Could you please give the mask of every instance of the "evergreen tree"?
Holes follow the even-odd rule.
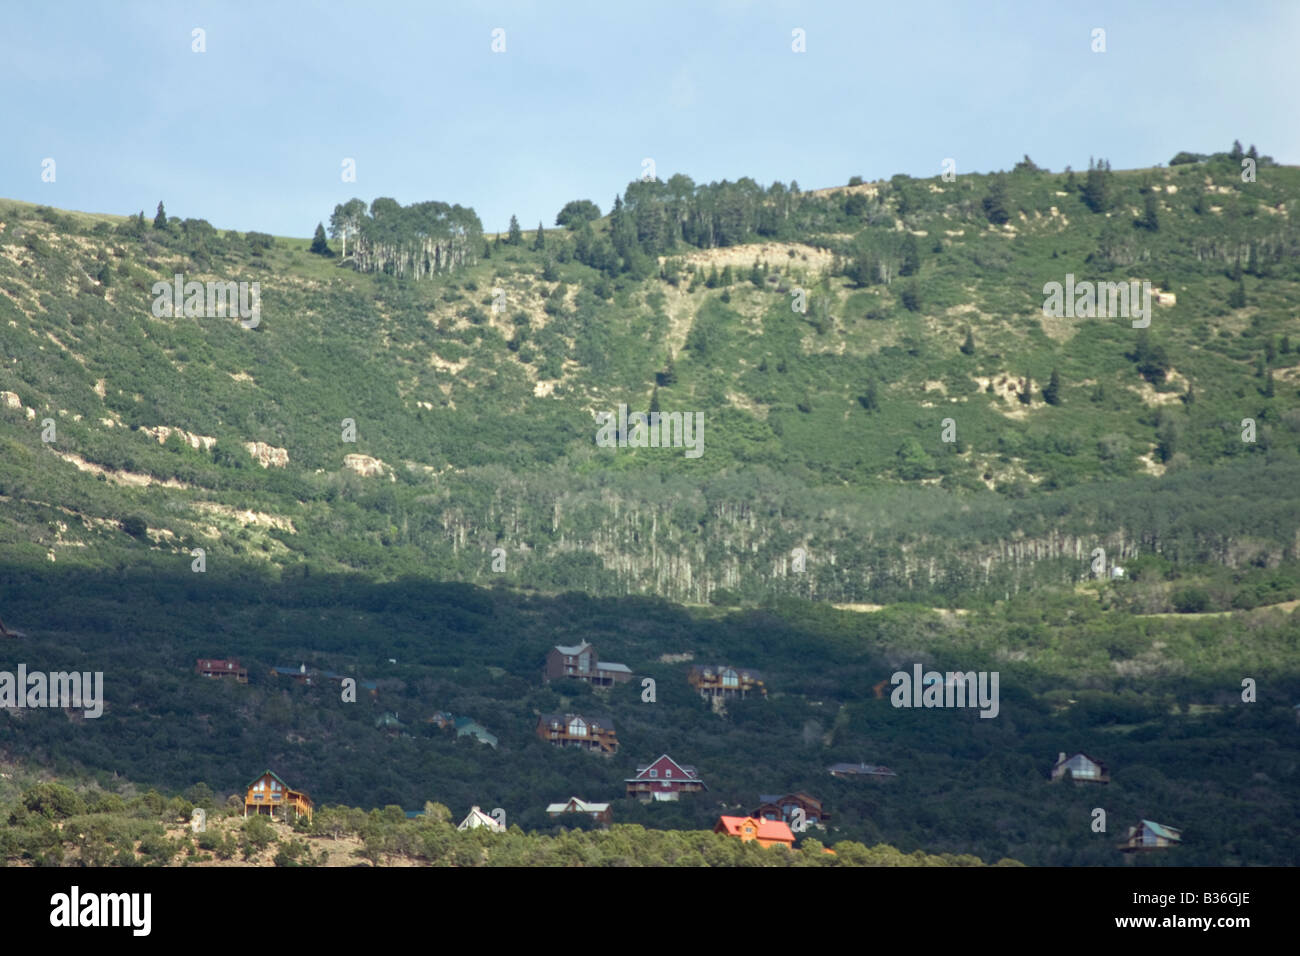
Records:
[[[712,289],[716,288],[719,284],[720,278],[716,265],[715,265],[709,275],[705,284],[707,288]]]
[[[512,214],[510,221],[507,241],[509,245],[517,246],[522,243],[522,233],[516,216]]]
[[[1144,210],[1142,215],[1134,224],[1140,227],[1152,231],[1157,231],[1159,227],[1158,220],[1158,204],[1154,192],[1148,191],[1144,198]]]
[[[486,260],[491,258],[491,253],[492,243],[485,239],[484,244],[482,258]]]
[[[1264,356],[1260,354],[1257,358],[1255,365],[1254,377],[1259,378],[1264,378],[1267,368]]]
[[[873,412],[879,410],[878,390],[875,382],[871,380],[868,384],[865,392],[857,398],[863,408],[869,412]]]
[[[1022,389],[1017,396],[1021,404],[1029,405],[1032,401],[1032,379],[1026,376]]]
[[[545,246],[544,233],[542,223],[540,220],[538,226],[533,246],[533,251],[542,251]]]
[[[1248,262],[1246,268],[1246,272],[1257,278],[1260,277],[1260,265],[1258,256],[1257,245],[1252,242],[1249,247]]]
[[[332,252],[328,246],[323,223],[318,222],[312,242],[309,251],[314,254],[326,256],[332,255]]]
[[[1185,405],[1191,406],[1190,405],[1194,404],[1195,399],[1194,390],[1192,384],[1189,382],[1187,389],[1182,399]]]
[[[909,232],[903,242],[903,256],[900,271],[900,276],[912,276],[918,274],[920,270],[920,255],[916,237]]]
[[[912,312],[916,312],[920,310],[921,304],[920,287],[917,281],[914,277],[903,290],[900,295],[901,302],[905,309]]]
[[[759,262],[756,258],[751,269],[749,278],[752,284],[757,288],[762,288],[764,284],[763,274],[759,266]]]
[[[1106,159],[1096,162],[1090,159],[1088,171],[1082,193],[1082,197],[1084,202],[1093,213],[1100,213],[1106,211],[1111,204],[1110,165]]]
[[[993,178],[990,184],[989,191],[983,200],[983,208],[989,222],[995,225],[1002,225],[1009,221],[1010,217],[1007,207],[1006,184],[1004,177],[998,175]]]
[[[727,287],[733,284],[733,277],[732,270],[730,265],[726,265],[722,271],[719,281],[722,286]]]
[[[973,355],[975,351],[975,344],[972,331],[969,327],[966,332],[965,340],[960,347],[960,351],[967,356]]]
[[[1291,353],[1292,347],[1289,335],[1282,335],[1279,351],[1285,355]]]
[[[1275,388],[1274,383],[1273,370],[1269,369],[1266,376],[1265,383],[1265,387],[1263,393],[1264,397],[1269,398],[1273,398],[1275,394]]]
[[[156,215],[153,223],[154,229],[163,230],[167,228],[168,222],[162,200],[158,205]],[[143,212],[140,217],[143,218]]]
[[[1067,176],[1061,191],[1069,192],[1073,192],[1077,190],[1078,186],[1074,172],[1069,165],[1065,169]]]
[[[658,396],[658,386],[656,385],[653,389],[649,409],[649,413],[654,414],[660,412],[660,406]]]
[[[1229,308],[1238,309],[1246,307],[1247,301],[1244,280],[1240,274],[1236,278],[1236,283],[1229,295],[1228,300]],[[1240,263],[1238,263],[1238,270],[1240,267]]]
[[[1232,148],[1229,154],[1229,158],[1236,163],[1240,163],[1241,159],[1244,158],[1245,154],[1239,140],[1234,140]]]
[[[1043,391],[1043,398],[1049,404],[1054,406],[1060,404],[1060,378],[1057,370],[1053,369],[1050,376],[1049,384]]]

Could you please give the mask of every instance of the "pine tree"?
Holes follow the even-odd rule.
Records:
[[[1257,358],[1255,365],[1254,377],[1259,378],[1264,378],[1267,368],[1264,356],[1260,354]]]
[[[709,275],[705,284],[707,288],[712,289],[716,288],[719,284],[720,278],[716,265],[715,265]]]
[[[1257,245],[1252,242],[1249,248],[1248,263],[1245,271],[1255,277],[1260,277],[1260,267],[1257,249]]]
[[[1263,394],[1265,398],[1273,398],[1275,394],[1274,378],[1272,369],[1270,369],[1267,374]]]
[[[960,347],[960,351],[967,356],[973,355],[975,351],[975,344],[972,332],[969,327],[966,332],[965,340]]]
[[[1054,406],[1060,404],[1060,378],[1057,370],[1053,368],[1048,385],[1043,391],[1043,398],[1049,404]]]
[[[540,251],[544,249],[545,245],[543,227],[541,221],[539,221],[535,239],[532,247],[534,251]]]
[[[1279,349],[1280,353],[1285,355],[1291,353],[1292,347],[1289,335],[1283,335],[1281,341]]]
[[[522,243],[522,233],[516,216],[512,214],[510,221],[507,241],[509,245],[517,246]]]
[[[1247,301],[1244,280],[1240,274],[1236,278],[1236,283],[1228,298],[1228,304],[1230,308],[1238,309],[1246,307]],[[1240,263],[1238,263],[1238,270],[1240,267]]]
[[[652,415],[660,412],[660,408],[658,396],[658,386],[656,385],[652,391],[652,394],[650,402],[649,411]]]
[[[1229,158],[1238,164],[1245,155],[1239,140],[1234,140],[1233,146],[1229,154]]]
[[[1158,205],[1154,192],[1147,192],[1144,199],[1144,210],[1142,216],[1136,223],[1139,227],[1152,231],[1157,231],[1159,227],[1158,220]]]
[[[322,223],[318,222],[312,242],[309,251],[314,254],[328,256],[333,254],[328,246],[325,231]]]
[[[870,413],[879,410],[878,391],[875,381],[870,381],[864,394],[859,396],[858,400],[861,406]]]
[[[722,271],[719,281],[722,286],[727,287],[733,284],[733,277],[732,270],[730,265],[726,265]]]
[[[1109,208],[1111,198],[1110,191],[1110,164],[1105,159],[1095,163],[1091,158],[1082,193],[1082,197],[1084,202],[1093,213],[1100,213]]]
[[[758,288],[762,288],[764,284],[763,274],[759,266],[759,262],[756,258],[751,269],[749,278],[752,284]]]
[[[158,205],[156,215],[153,223],[154,229],[163,230],[167,228],[168,221],[165,212],[163,203],[161,200]],[[140,217],[143,218],[143,212]]]
[[[1189,406],[1194,404],[1195,399],[1194,390],[1192,384],[1189,382],[1186,392],[1182,398],[1184,404]]]
[[[482,258],[486,260],[491,258],[491,251],[492,243],[485,239],[484,244]]]
[[[1006,186],[1004,178],[1000,175],[994,177],[990,184],[989,191],[983,200],[983,208],[990,223],[997,225],[1002,225],[1009,221],[1010,217],[1007,207]]]
[[[900,269],[900,276],[910,276],[918,274],[920,270],[920,255],[916,237],[909,233],[904,240],[902,262]]]
[[[1022,404],[1029,405],[1032,401],[1032,379],[1027,376],[1024,380],[1023,389],[1019,392],[1017,397]]]

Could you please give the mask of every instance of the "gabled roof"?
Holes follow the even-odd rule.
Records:
[[[567,728],[568,724],[575,718],[581,718],[588,726],[612,733],[615,728],[611,717],[593,717],[581,714],[547,714],[540,717],[538,721],[549,725],[554,722],[559,722]]]
[[[597,670],[631,673],[630,668],[626,665],[621,663],[597,662],[596,666]]]
[[[760,804],[776,804],[786,800],[793,800],[809,804],[820,808],[822,804],[821,800],[801,791],[799,792],[789,792],[782,794],[760,794],[759,797]]]
[[[593,813],[602,813],[608,810],[610,806],[609,802],[598,803],[584,801],[576,797],[571,797],[567,802],[548,805],[547,812],[552,814],[566,812]]]
[[[1141,824],[1160,837],[1176,841],[1181,841],[1181,830],[1177,828],[1167,827],[1149,820],[1142,819]]]
[[[476,804],[471,809],[464,820],[458,826],[459,831],[479,826],[487,827],[500,833],[505,827],[491,816],[483,812]]]
[[[1106,765],[1101,761],[1083,752],[1066,752],[1063,759],[1058,759],[1053,765],[1053,769],[1057,768],[1079,756],[1083,757],[1104,770]]]
[[[267,769],[260,773],[247,784],[245,789],[251,789],[254,784],[267,775],[271,776],[274,780],[278,781],[286,791],[291,790],[286,782],[270,769]]]
[[[627,778],[626,782],[641,779],[644,774],[665,760],[674,768],[682,772],[682,776],[670,778],[674,780],[699,780],[696,768],[692,766],[679,764],[666,754],[663,754],[647,765],[637,767],[637,776],[633,778]]]
[[[571,646],[559,645],[555,645],[554,649],[562,654],[566,656],[576,656],[585,650],[592,648],[592,645],[584,640],[580,644]]]
[[[754,669],[743,667],[737,667],[733,665],[709,665],[696,665],[691,668],[691,672],[695,672],[705,675],[716,674],[720,675],[729,670],[734,671],[741,679],[761,680],[761,673]]]
[[[715,829],[715,833],[719,827],[724,828],[727,834],[735,836],[741,836],[743,827],[747,824],[752,824],[754,828],[756,839],[770,839],[793,843],[794,836],[788,825],[781,821],[771,821],[750,817],[723,816],[719,817],[719,822]]]

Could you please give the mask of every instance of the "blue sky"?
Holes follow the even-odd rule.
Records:
[[[115,2],[11,5],[4,13],[0,52],[9,80],[0,121],[0,195],[70,209],[151,216],[160,198],[171,215],[207,219],[218,227],[306,236],[340,202],[352,197],[456,202],[476,208],[487,230],[503,229],[512,213],[529,229],[574,198],[591,198],[604,210],[651,157],[661,178],[683,171],[698,182],[749,175],[761,183],[796,180],[803,189],[842,184],[851,176],[937,175],[944,157],[954,157],[958,172],[1008,169],[1027,152],[1040,166],[1086,168],[1089,156],[1106,156],[1116,169],[1165,163],[1178,150],[1224,150],[1235,137],[1286,164],[1299,163],[1300,3],[1108,2],[708,2],[343,3],[266,1],[257,3]],[[356,159],[357,182],[341,182],[343,158]],[[1106,29],[1106,53],[1091,52],[1091,32]],[[192,53],[192,29],[206,30],[206,53]],[[41,182],[41,162],[56,160],[56,182]],[[492,53],[492,29],[505,30],[505,53]],[[806,31],[806,53],[791,50],[795,28]]]

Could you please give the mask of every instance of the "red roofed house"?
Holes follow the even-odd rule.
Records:
[[[648,765],[638,767],[636,777],[625,779],[627,796],[637,798],[643,801],[668,801],[677,800],[680,793],[693,793],[707,789],[693,766],[678,764],[665,754]]]
[[[786,822],[764,820],[751,817],[724,816],[720,817],[714,831],[737,837],[744,842],[756,841],[763,847],[782,845],[788,848],[793,846],[794,836]]]
[[[239,683],[248,683],[248,670],[243,668],[238,660],[200,659],[196,661],[195,672],[203,676],[214,678],[232,678]]]

